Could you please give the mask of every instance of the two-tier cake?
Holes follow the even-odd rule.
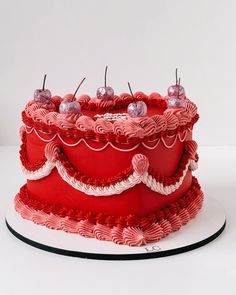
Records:
[[[192,175],[192,171],[196,169],[198,160],[196,143],[192,138],[192,128],[199,118],[196,105],[186,98],[183,87],[178,82],[169,88],[167,98],[157,93],[147,95],[142,92],[128,94],[114,95],[112,88],[107,86],[100,88],[95,98],[85,95],[78,97],[74,94],[67,95],[63,98],[56,96],[51,97],[50,91],[45,89],[37,90],[33,100],[29,101],[22,114],[24,124],[20,130],[22,142],[20,153],[23,171],[28,181],[20,190],[15,199],[15,210],[24,218],[42,226],[83,236],[131,246],[137,246],[157,241],[178,230],[197,214],[202,205],[203,195],[197,180]]]

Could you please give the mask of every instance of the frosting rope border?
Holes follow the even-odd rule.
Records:
[[[90,177],[81,173],[68,161],[59,144],[52,142],[48,143],[45,147],[45,157],[34,166],[28,162],[27,158],[26,147],[24,140],[20,151],[22,166],[22,171],[28,180],[37,180],[48,176],[54,168],[56,168],[61,178],[71,186],[77,190],[93,196],[106,196],[117,195],[128,189],[129,189],[142,182],[153,191],[163,195],[168,195],[172,193],[180,187],[187,173],[188,169],[193,170],[197,169],[197,159],[196,155],[197,145],[195,141],[185,141],[185,150],[178,168],[175,174],[169,177],[163,177],[156,175],[149,166],[148,158],[142,154],[137,154],[132,157],[132,165],[122,172],[115,176],[107,178],[98,178]]]

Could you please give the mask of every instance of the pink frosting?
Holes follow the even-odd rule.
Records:
[[[166,117],[167,125],[167,129],[172,130],[176,129],[179,125],[179,122],[177,117],[172,113],[168,110],[166,110],[163,115],[164,115],[165,119]]]
[[[37,224],[41,225],[45,225],[48,215],[45,213],[41,211],[39,212],[36,211],[33,215],[32,217],[32,221]],[[24,217],[27,219],[29,218]]]
[[[83,115],[81,117],[77,114],[60,114],[55,111],[56,105],[62,99],[58,96],[55,100],[55,106],[54,103],[43,105],[32,100],[26,106],[25,111],[26,115],[35,121],[42,122],[48,125],[54,125],[62,129],[76,128],[81,131],[88,131],[90,130],[100,134],[113,133],[116,135],[124,135],[128,137],[134,137],[143,138],[154,134],[160,132],[168,130],[173,130],[180,126],[185,125],[190,122],[197,113],[197,109],[196,105],[186,98],[186,109],[166,109],[162,115],[154,115],[151,117],[142,117],[135,118],[129,117],[125,120],[121,120],[109,121],[104,118],[98,118],[98,119]],[[119,96],[115,96],[113,101],[102,101],[95,98],[91,98],[87,95],[82,95],[79,99],[80,102],[94,104],[99,107],[114,107],[114,102],[119,104],[120,101],[131,101],[132,99],[131,94],[124,93]],[[150,100],[161,99],[161,96],[157,93],[152,93],[149,97],[142,92],[138,92],[134,94],[136,99]],[[71,99],[71,95],[69,95],[67,99]]]
[[[58,224],[58,219],[55,215],[51,214],[49,214],[49,215],[45,221],[44,224],[45,226],[51,229],[57,229],[59,225]]]
[[[113,227],[111,231],[112,241],[117,244],[124,244],[123,235],[123,229],[120,227]]]
[[[132,161],[133,168],[136,173],[141,176],[147,172],[148,171],[149,163],[148,159],[145,155],[141,154],[135,154],[137,155],[133,156]]]
[[[182,222],[182,224],[185,224],[189,221],[190,217],[189,213],[188,212],[185,208],[184,208],[180,210],[179,215],[180,218]]]
[[[116,120],[113,124],[113,130],[114,134],[119,135],[125,134],[124,133],[124,126],[123,122],[117,121]]]
[[[80,115],[79,114],[75,114],[71,113],[73,114],[58,114],[57,116],[57,120],[56,124],[59,128],[63,129],[67,129],[74,128],[75,124],[78,119]]]
[[[129,137],[137,137],[141,138],[145,137],[145,131],[141,126],[140,124],[139,124],[142,119],[143,118],[131,118],[130,116],[130,118],[126,120],[123,122],[122,123],[124,130],[124,134]]]
[[[151,242],[159,241],[163,236],[164,235],[162,227],[157,223],[154,223],[150,225],[144,230],[140,229],[142,228],[134,227],[129,227],[124,229],[123,233],[123,237],[126,244],[130,246],[139,246],[144,245]]]
[[[68,218],[63,218],[65,219],[62,219],[60,224],[63,231],[71,233],[78,233],[77,224],[79,224],[75,221]]]
[[[194,218],[196,215],[199,209],[197,205],[195,203],[191,203],[189,207],[188,206],[188,211],[190,215],[191,218]]]
[[[153,120],[156,124],[156,129],[157,127],[156,132],[158,132],[165,131],[167,128],[167,120],[165,116],[161,115],[154,115],[152,118]]]
[[[111,240],[111,229],[108,227],[101,224],[97,224],[94,229],[94,234],[97,239],[102,240]]]
[[[95,226],[95,225],[91,223],[86,220],[83,220],[79,222],[77,226],[78,230],[78,233],[83,236],[86,237],[94,237],[93,231]]]
[[[184,125],[188,123],[188,113],[186,109],[180,108],[182,109],[174,109],[172,110],[172,114],[174,114],[177,118],[180,126]]]
[[[76,122],[75,126],[78,130],[83,131],[93,130],[94,128],[95,122],[91,117],[85,116],[81,115],[83,116],[80,116]]]
[[[154,223],[147,227],[147,228],[144,232],[145,238],[147,242],[152,242],[159,241],[163,236],[164,235],[162,227],[157,223]]]
[[[125,243],[126,244],[130,246],[140,246],[146,244],[145,236],[144,235],[144,231],[143,233],[142,229],[134,227],[128,227],[130,228],[125,228],[123,232],[123,236]]]
[[[182,222],[179,216],[175,214],[176,215],[172,215],[169,219],[170,224],[171,222],[172,230],[175,231],[179,230],[182,225]]]
[[[32,117],[35,121],[38,121],[43,122],[45,117],[48,113],[48,110],[40,108],[41,109],[37,109],[33,112]]]
[[[185,209],[180,210],[179,214],[177,214],[170,216],[169,221],[166,219],[162,219],[158,222],[154,222],[151,224],[142,224],[142,226],[130,226],[123,228],[119,226],[115,226],[111,228],[108,226],[97,223],[98,224],[91,223],[88,219],[77,221],[71,220],[67,217],[62,217],[52,214],[48,214],[40,210],[36,210],[25,205],[20,199],[20,195],[18,194],[15,199],[15,209],[24,219],[30,220],[37,224],[43,225],[53,229],[62,230],[72,233],[77,233],[85,237],[98,238],[96,239],[111,241],[118,244],[125,244],[131,246],[141,246],[151,242],[155,242],[166,236],[172,232],[180,229],[182,225],[186,224],[189,220],[195,216],[202,206],[203,197],[203,193],[200,191],[195,200],[189,204],[189,206]],[[131,221],[135,223],[135,220]],[[121,222],[122,216],[120,220]]]
[[[103,134],[108,133],[113,131],[113,124],[109,121],[105,120],[101,118],[100,118],[96,120],[94,126],[94,130],[95,132]]]
[[[40,104],[36,103],[33,101],[29,101],[25,108],[26,115],[30,117],[32,117],[34,113],[36,110],[41,108]]]
[[[201,208],[202,206],[203,193],[201,191],[200,193],[197,198],[196,197],[195,203],[197,207],[197,208]]]
[[[57,157],[60,151],[60,147],[59,144],[56,143],[52,141],[48,143],[45,147],[45,155],[48,161],[53,162],[57,160]]]
[[[50,125],[57,125],[57,119],[58,113],[56,112],[48,112],[45,116],[43,120],[44,123]]]
[[[164,219],[163,218],[160,222],[161,228],[162,226],[163,233],[163,237],[164,237],[168,236],[172,231],[172,227],[171,224],[168,220]]]
[[[152,117],[141,117],[139,121],[139,125],[141,126],[144,131],[145,129],[145,136],[148,136],[156,133],[157,131],[157,125],[155,121],[154,121]]]
[[[189,115],[189,116],[194,117],[197,113],[197,107],[194,103],[189,100],[187,100],[187,104],[186,109]]]

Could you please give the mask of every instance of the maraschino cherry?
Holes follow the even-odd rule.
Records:
[[[128,114],[132,117],[141,117],[146,116],[147,112],[147,107],[146,103],[142,101],[137,101],[139,102],[134,102],[129,104],[127,110]],[[128,81],[128,85],[132,98],[135,99],[129,82]]]
[[[105,100],[112,100],[114,96],[114,91],[112,87],[108,86],[107,85],[107,80],[106,82],[107,78],[106,78],[107,76],[107,72],[108,66],[106,66],[105,70],[104,85],[103,87],[99,87],[96,94],[98,99]]]
[[[63,114],[79,114],[81,110],[80,103],[77,101],[76,100],[75,96],[79,89],[82,84],[86,78],[85,76],[78,86],[74,94],[69,94],[65,96],[60,104],[59,108],[59,112]]]
[[[181,84],[180,86],[180,77],[178,80],[178,77],[177,68],[175,72],[176,80],[176,84],[169,87],[168,90],[168,94],[167,105],[169,109],[181,108],[185,108],[186,107],[185,92],[184,88]]]
[[[51,93],[49,89],[45,89],[45,84],[47,75],[45,73],[43,81],[43,85],[42,89],[36,89],[34,93],[34,101],[39,102],[45,104],[49,103],[51,99]]]
[[[181,99],[184,99],[185,97],[185,90],[183,86],[178,83],[179,82],[178,75],[178,70],[177,67],[175,72],[176,80],[176,84],[169,87],[168,90],[168,95],[169,99],[171,97],[177,97]]]

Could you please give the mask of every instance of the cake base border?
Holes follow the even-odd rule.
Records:
[[[193,219],[180,230],[163,239],[158,242],[152,243],[139,247],[130,247],[126,245],[119,245],[106,241],[99,241],[95,239],[85,238],[77,235],[49,229],[24,219],[14,210],[13,206],[10,207],[6,217],[6,225],[10,232],[17,238],[27,244],[45,251],[67,256],[91,259],[104,260],[134,260],[155,258],[174,255],[182,253],[196,249],[205,245],[216,239],[223,231],[226,225],[226,216],[220,204],[215,200],[207,196],[205,199],[203,207],[194,219]],[[68,240],[69,244],[61,242],[61,238]],[[92,249],[88,252],[83,249]],[[98,251],[92,251],[93,247]],[[81,248],[81,243],[83,247]]]

